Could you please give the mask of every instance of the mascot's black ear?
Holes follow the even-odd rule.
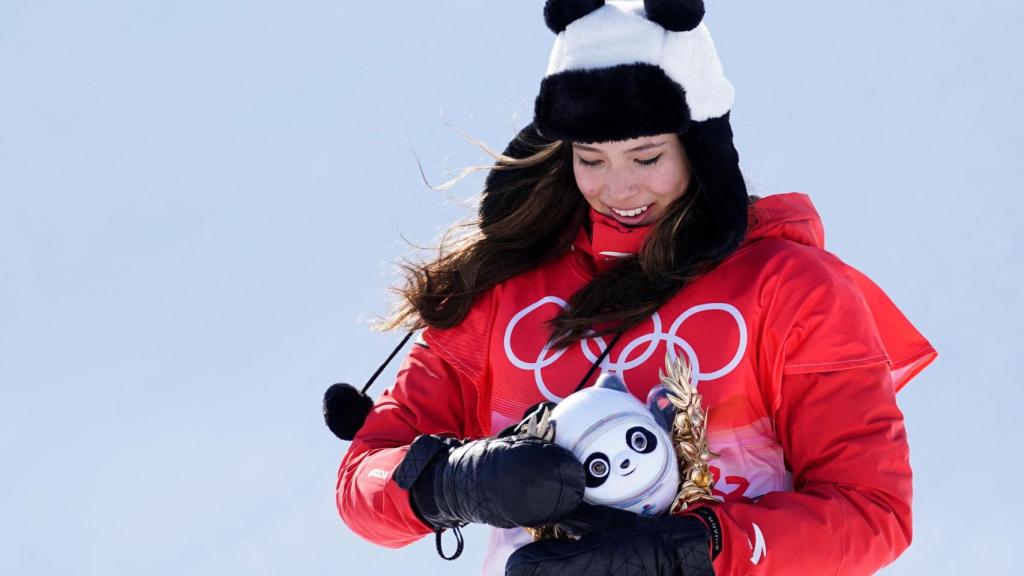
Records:
[[[705,13],[704,0],[644,0],[647,19],[657,23],[667,30],[681,32],[689,31],[697,27],[703,19]]]
[[[559,34],[571,23],[604,6],[605,0],[547,0],[544,9],[544,15],[546,24],[554,33]]]
[[[649,391],[647,402],[647,406],[655,420],[665,431],[671,433],[677,410],[669,399],[667,389],[662,385],[657,385]]]
[[[622,379],[616,374],[607,372],[600,375],[594,386],[596,388],[601,388],[615,390],[620,392],[629,393],[629,391]]]

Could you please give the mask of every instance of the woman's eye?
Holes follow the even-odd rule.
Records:
[[[649,159],[643,160],[637,159],[636,162],[641,165],[645,166],[649,166],[653,165],[658,162],[661,157],[660,153],[659,155]]]
[[[653,451],[657,444],[657,439],[651,432],[641,427],[633,427],[627,433],[627,441],[630,448],[639,453],[648,453]]]
[[[586,167],[595,167],[601,164],[602,160],[588,161],[580,157],[579,160],[580,164]]]

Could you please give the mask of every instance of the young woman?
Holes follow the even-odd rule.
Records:
[[[494,526],[486,574],[870,574],[899,556],[911,540],[911,476],[905,432],[894,394],[936,356],[931,347],[873,282],[823,249],[823,226],[806,195],[747,197],[728,120],[734,94],[715,53],[699,1],[547,1],[545,19],[558,36],[531,123],[513,140],[489,174],[480,204],[478,229],[434,260],[408,268],[408,285],[393,325],[424,329],[391,388],[378,399],[340,466],[337,493],[339,513],[352,529],[372,542],[396,548],[438,531],[478,522]],[[717,504],[655,519],[630,518],[580,504],[589,472],[564,449],[539,439],[501,433],[540,401],[558,402],[572,391],[593,364],[617,373],[635,396],[645,399],[668,355],[685,357],[705,402]],[[579,540],[533,542],[522,527],[560,522],[582,536]]]

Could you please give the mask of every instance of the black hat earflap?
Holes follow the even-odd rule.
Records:
[[[331,385],[324,394],[322,408],[325,422],[330,430],[339,438],[350,442],[362,426],[373,405],[373,400],[366,395],[367,390],[412,336],[415,331],[410,331],[395,348],[384,362],[370,378],[361,391],[346,383],[339,383]]]
[[[648,20],[655,22],[670,31],[683,32],[692,30],[698,26],[703,19],[705,12],[704,0],[645,0],[644,5]]]
[[[479,207],[480,228],[484,234],[488,234],[488,228],[516,210],[529,198],[532,188],[529,183],[543,176],[546,167],[543,163],[516,167],[512,170],[502,166],[500,160],[487,176]],[[524,127],[505,149],[501,156],[512,159],[520,160],[541,152],[556,141],[543,137],[537,130],[535,124],[531,123]]]
[[[605,0],[547,0],[544,9],[544,16],[547,26],[556,34],[563,32],[568,25],[605,5]]]

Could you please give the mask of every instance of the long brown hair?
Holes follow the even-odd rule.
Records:
[[[403,262],[406,284],[396,289],[399,299],[395,312],[382,325],[382,329],[431,327],[448,328],[456,325],[466,316],[477,296],[504,281],[562,255],[570,249],[576,233],[585,222],[588,206],[577,186],[572,168],[572,147],[566,140],[535,146],[533,153],[521,158],[498,155],[492,171],[509,171],[514,178],[501,178],[503,184],[485,191],[496,199],[516,198],[498,219],[478,218],[467,225],[455,225],[439,244],[436,258],[422,263]],[[688,237],[698,237],[704,227],[700,219],[707,213],[707,195],[700,182],[700,175],[695,172],[685,193],[667,207],[666,213],[655,225],[638,254],[624,258],[613,268],[596,276],[569,299],[569,306],[550,322],[553,343],[560,348],[595,334],[607,334],[624,330],[643,322],[675,293],[721,261],[723,254],[689,254],[685,246]]]

